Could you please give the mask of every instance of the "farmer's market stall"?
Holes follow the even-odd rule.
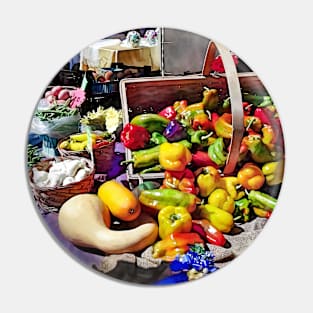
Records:
[[[158,285],[176,283],[200,278],[216,271],[230,262],[244,251],[254,240],[263,229],[275,208],[281,185],[284,167],[284,142],[278,114],[275,105],[255,73],[236,74],[238,58],[221,45],[210,41],[201,74],[169,77],[158,77],[125,78],[119,81],[117,91],[120,101],[114,106],[104,101],[105,105],[89,109],[86,85],[69,88],[56,86],[45,93],[36,110],[33,118],[32,133],[42,135],[44,144],[49,142],[55,155],[43,155],[47,151],[33,142],[28,144],[28,166],[30,186],[35,203],[44,221],[65,249],[81,262],[96,271],[121,280],[137,283]],[[65,118],[71,120],[70,124],[61,121]]]

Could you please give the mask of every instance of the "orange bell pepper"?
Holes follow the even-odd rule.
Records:
[[[237,175],[238,180],[241,185],[248,190],[256,190],[260,189],[263,185],[265,181],[265,177],[262,171],[258,166],[253,163],[249,162],[249,163],[244,164],[238,172]]]
[[[203,240],[197,233],[189,232],[187,233],[173,233],[169,235],[165,238],[157,242],[153,246],[153,251],[152,256],[155,258],[159,258],[165,261],[171,262],[175,259],[176,255],[183,254],[188,251],[190,245],[197,243],[203,243]]]

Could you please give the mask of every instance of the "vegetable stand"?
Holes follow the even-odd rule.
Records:
[[[237,73],[235,56],[221,44],[210,40],[201,74],[181,76],[170,76],[126,78],[119,81],[120,109],[113,108],[92,110],[80,119],[81,133],[73,132],[62,137],[58,144],[59,151],[63,158],[85,158],[90,162],[110,163],[102,172],[95,163],[94,171],[90,172],[93,182],[88,191],[82,191],[61,201],[53,211],[43,215],[44,220],[63,246],[90,268],[117,279],[136,283],[161,285],[193,280],[214,272],[236,258],[261,232],[275,209],[283,177],[284,163],[284,145],[279,117],[272,100],[263,84],[255,73]],[[108,144],[107,138],[113,138],[106,161],[94,159],[92,152]],[[30,146],[29,166],[33,171],[38,161],[38,152]],[[37,195],[38,207],[40,200],[45,198]],[[47,173],[35,173],[42,176],[47,177]],[[75,178],[66,178],[73,183]],[[59,186],[54,186],[54,190],[58,191]]]

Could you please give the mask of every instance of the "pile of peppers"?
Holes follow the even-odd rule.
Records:
[[[226,176],[222,173],[226,163],[232,135],[232,118],[230,98],[221,98],[217,90],[204,87],[200,102],[190,103],[185,99],[179,100],[157,112],[137,115],[123,128],[120,138],[125,147],[131,150],[132,159],[124,160],[122,164],[132,164],[134,171],[140,175],[148,173],[164,173],[164,178],[158,181],[158,188],[141,188],[138,197],[143,209],[157,220],[159,227],[159,236],[153,247],[153,256],[170,263],[173,269],[183,260],[186,268],[190,269],[191,255],[198,253],[202,255],[209,253],[210,245],[226,246],[228,236],[232,236],[234,225],[251,221],[257,217],[269,219],[275,207],[284,172],[284,145],[281,124],[275,105],[270,97],[243,93],[244,126],[245,130],[240,149],[240,154],[234,174]],[[196,244],[208,252],[193,248]],[[212,262],[209,272],[215,270]]]

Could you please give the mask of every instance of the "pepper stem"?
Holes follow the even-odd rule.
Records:
[[[134,163],[136,161],[133,159],[128,159],[130,160],[125,160],[120,162],[120,165],[125,165],[126,164],[127,165],[131,163]]]
[[[254,118],[250,119],[250,120],[246,128],[246,131],[248,131],[248,130],[256,120],[257,119]]]
[[[210,133],[206,135],[201,137],[201,140],[203,140],[207,139],[213,135],[213,132],[210,132]]]
[[[171,214],[170,217],[171,222],[175,222],[175,221],[180,219],[180,216],[174,213],[175,214]]]

